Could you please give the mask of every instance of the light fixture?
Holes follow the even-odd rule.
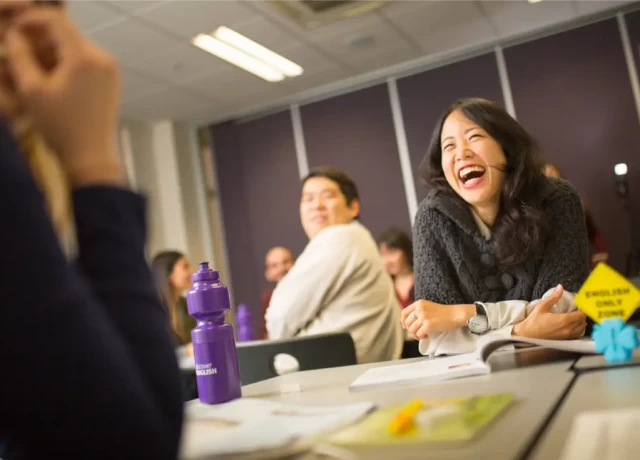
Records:
[[[213,37],[244,52],[265,63],[273,67],[282,73],[287,77],[295,77],[303,74],[303,68],[297,64],[272,51],[239,33],[222,25],[213,33]]]
[[[614,172],[616,176],[623,176],[627,174],[628,170],[626,163],[619,163],[614,166]]]
[[[614,167],[616,191],[623,200],[624,208],[628,216],[629,231],[628,233],[630,238],[629,245],[630,250],[627,256],[625,274],[628,277],[640,275],[640,243],[636,240],[638,222],[636,221],[632,197],[629,191],[629,184],[628,167],[626,163],[617,163]]]
[[[269,82],[276,82],[301,75],[303,71],[302,67],[231,29],[222,25],[211,34],[198,34],[192,41],[193,45],[249,72]]]
[[[267,64],[207,34],[200,34],[191,41],[195,46],[245,70],[269,82],[275,82],[283,80],[286,75]]]
[[[538,3],[544,0],[528,0],[529,3],[533,4]]]

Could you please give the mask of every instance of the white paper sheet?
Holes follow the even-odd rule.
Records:
[[[475,375],[487,374],[490,370],[488,366],[479,359],[477,353],[468,353],[449,357],[427,358],[421,361],[374,368],[370,369],[365,372],[350,385],[349,390],[354,391],[372,389],[378,387],[398,386],[434,382]]]
[[[361,403],[339,406],[303,406],[249,398],[242,398],[225,404],[215,405],[205,405],[196,400],[185,405],[186,422],[181,450],[181,459],[201,459],[216,456],[247,454],[258,452],[268,455],[270,450],[294,447],[296,443],[342,428],[356,421],[373,409],[373,403]],[[285,451],[280,450],[277,456],[284,455]]]
[[[575,419],[568,439],[562,452],[561,460],[622,460],[638,458],[640,450],[640,408],[586,412],[579,414]]]

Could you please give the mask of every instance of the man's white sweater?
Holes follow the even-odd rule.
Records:
[[[276,339],[333,332],[349,332],[354,340],[358,362],[363,363],[395,359],[399,358],[402,350],[403,338],[400,320],[400,310],[392,282],[385,270],[375,241],[368,230],[358,221],[354,220],[349,224],[330,226],[318,233],[308,244],[290,271],[278,284],[273,294],[265,317],[269,338]]]

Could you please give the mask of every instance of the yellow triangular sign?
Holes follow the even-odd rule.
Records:
[[[619,273],[604,263],[597,265],[579,291],[575,299],[575,305],[598,324],[604,319],[621,318],[626,322],[640,304],[640,290]]]

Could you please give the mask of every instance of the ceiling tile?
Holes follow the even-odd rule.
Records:
[[[304,73],[314,73],[322,70],[336,67],[336,64],[308,45],[302,44],[295,44],[276,51],[286,58],[291,60],[304,68]],[[293,81],[300,77],[296,77],[292,79]]]
[[[129,13],[136,13],[140,12],[157,7],[161,4],[166,3],[173,0],[107,0],[103,2],[115,7],[114,9],[120,10]]]
[[[575,3],[578,13],[582,15],[595,13],[622,6],[626,4],[633,3],[632,1],[606,0],[591,0],[587,1],[583,0],[576,0]]]
[[[432,8],[434,4],[441,3],[437,1],[429,1],[423,0],[419,1],[411,0],[408,1],[404,0],[399,0],[395,1],[391,1],[378,10],[378,14],[391,18],[400,15],[413,14],[426,8]]]
[[[122,107],[122,113],[124,117],[149,120],[168,119],[180,120],[186,117],[191,113],[201,111],[215,104],[213,101],[204,99],[178,88],[169,88],[162,92],[139,98],[133,101],[124,103]]]
[[[511,1],[482,1],[481,3],[497,31],[502,38],[517,35],[572,19],[576,17],[575,6],[572,2],[558,1],[544,1],[537,3],[531,4],[527,2]]]
[[[197,48],[190,44],[184,43],[180,43],[168,49],[157,52],[149,59],[141,59],[135,62],[130,63],[129,67],[174,84],[178,84],[187,81],[196,79],[202,76],[224,71],[228,69],[228,64],[216,57]]]
[[[121,68],[122,90],[122,97],[124,101],[131,101],[143,96],[163,91],[168,85],[130,69],[125,67]]]
[[[371,73],[385,68],[425,57],[437,61],[441,53],[489,45],[498,38],[511,38],[575,18],[633,2],[627,1],[544,1],[535,5],[520,1],[394,1],[375,11],[306,31],[273,9],[268,2],[167,0],[163,1],[124,1],[102,2],[70,2],[71,15],[90,36],[118,58],[123,65],[123,113],[131,118],[150,119],[173,119],[199,123],[223,119],[280,103],[285,99],[303,97],[340,86],[340,81]],[[211,31],[222,23],[298,63],[306,70],[302,76],[277,83],[268,83],[246,72],[190,46],[187,40],[198,33]],[[349,46],[351,40],[370,35],[374,40],[369,46]]]
[[[298,36],[309,41],[315,42],[337,35],[343,34],[353,29],[364,27],[373,23],[380,23],[379,18],[374,11],[362,14],[352,17],[338,20],[334,22],[314,28],[306,29],[297,24],[297,23],[272,7],[268,1],[259,1],[255,2],[243,2],[253,9],[260,12]]]
[[[348,29],[345,33],[328,36],[314,43],[326,53],[350,65],[362,61],[369,60],[379,54],[383,54],[394,50],[398,52],[404,52],[412,48],[412,44],[395,29],[385,22],[378,16],[376,21],[372,21],[367,24],[360,27]],[[370,40],[370,43],[360,46],[351,43],[359,40]]]
[[[157,53],[159,49],[160,51],[175,46],[177,41],[163,34],[132,19],[126,19],[108,27],[95,31],[90,34],[91,38],[108,51],[118,58],[121,63],[125,64],[139,60],[145,55]]]
[[[79,28],[85,32],[92,28],[103,24],[107,24],[123,17],[123,15],[98,2],[78,1],[71,1],[73,2],[68,2],[67,9],[74,22]]]
[[[301,76],[291,79],[284,80],[278,84],[289,95],[311,90],[332,83],[348,78],[350,75],[348,71],[335,67],[330,68],[315,72],[306,72]]]
[[[254,99],[262,99],[264,95],[279,99],[285,93],[280,88],[280,83],[275,83],[267,82],[243,70],[230,66],[227,71],[195,79],[180,86],[188,88],[193,92],[219,101],[224,104],[233,105],[239,104]]]
[[[173,33],[185,39],[189,39],[200,33],[210,33],[218,27],[224,25],[231,27],[238,23],[249,20],[255,16],[254,12],[238,2],[232,1],[199,1],[181,0],[163,4],[147,11],[141,15],[144,19]]]
[[[234,30],[267,47],[276,50],[284,46],[288,46],[297,41],[295,34],[289,33],[286,29],[282,28],[260,16],[253,17],[253,19],[239,23],[233,26]]]
[[[368,12],[354,17],[336,21],[336,22],[307,31],[302,29],[305,37],[314,42],[318,42],[323,41],[332,37],[341,36],[354,30],[368,29],[381,24],[380,17],[374,12]]]
[[[356,74],[384,69],[385,68],[408,61],[422,57],[422,54],[413,50],[414,49],[407,49],[391,51],[380,53],[373,57],[364,60],[354,61],[354,64],[356,68]]]
[[[233,109],[219,104],[214,104],[205,109],[198,111],[194,111],[183,117],[182,121],[198,126],[211,124],[212,121],[227,117],[228,115]]]
[[[421,47],[426,54],[433,54],[457,49],[468,46],[472,46],[480,42],[489,41],[495,38],[493,28],[475,4],[468,2],[429,2],[429,6],[416,11],[403,12],[389,17],[390,21],[414,39]]]

